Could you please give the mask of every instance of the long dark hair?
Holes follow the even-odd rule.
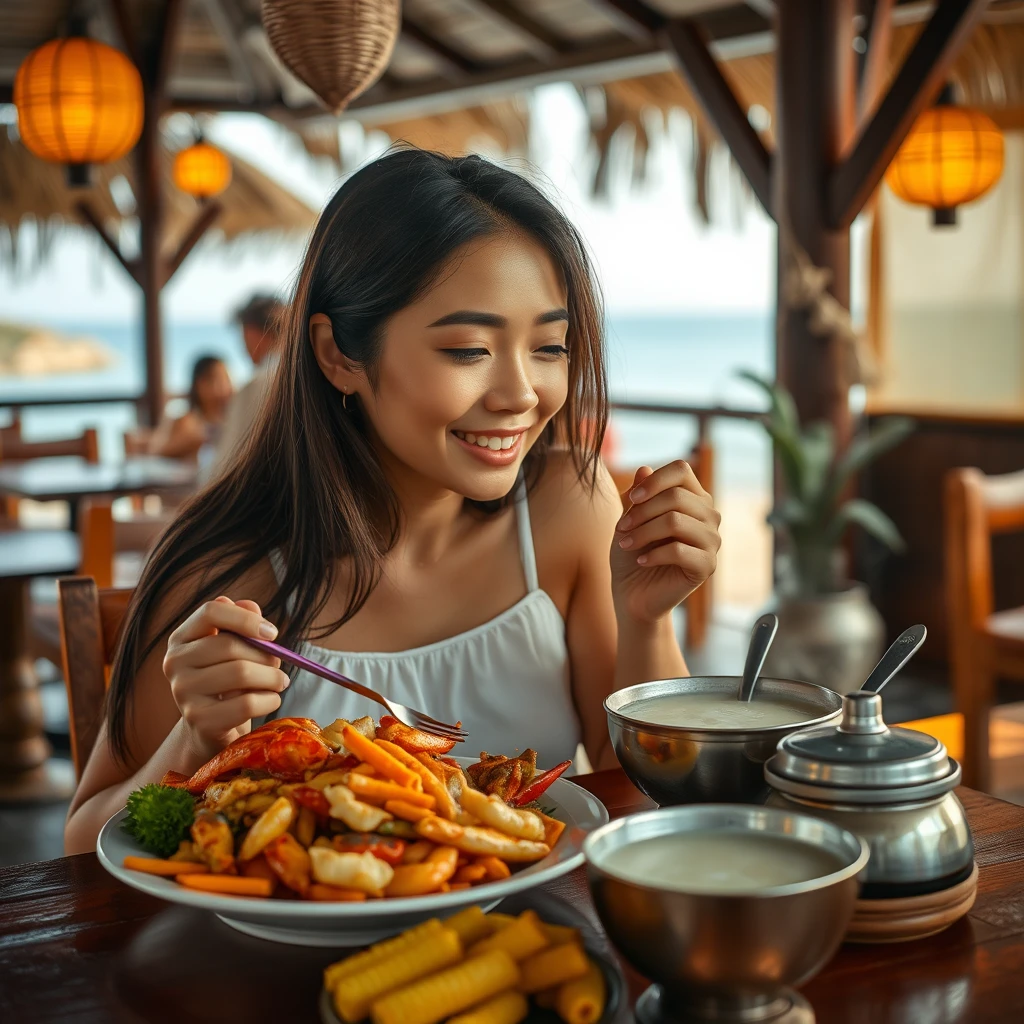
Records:
[[[546,451],[555,439],[569,447],[579,478],[593,488],[607,413],[601,302],[583,241],[570,223],[536,187],[516,174],[474,156],[456,158],[405,148],[371,163],[349,179],[328,202],[312,234],[286,318],[281,363],[258,424],[228,470],[185,506],[150,558],[131,602],[112,672],[108,701],[108,730],[113,754],[123,761],[128,754],[127,722],[135,674],[162,637],[197,605],[220,594],[277,548],[287,569],[262,612],[279,626],[282,644],[300,643],[335,588],[340,560],[347,559],[347,598],[342,616],[315,635],[329,635],[358,611],[379,581],[383,559],[398,538],[398,503],[358,414],[344,409],[338,392],[321,373],[309,340],[309,319],[315,312],[328,315],[339,350],[362,366],[374,387],[387,320],[428,289],[460,245],[507,230],[525,231],[547,250],[563,277],[568,292],[568,400],[524,460],[528,488],[539,479]],[[160,624],[153,621],[156,606],[171,587],[188,579],[189,597]],[[478,505],[484,515],[507,506],[505,500]]]
[[[200,410],[199,386],[204,377],[218,364],[223,365],[223,360],[219,357],[211,355],[204,355],[197,359],[193,367],[190,386],[188,393],[189,408],[194,411]]]

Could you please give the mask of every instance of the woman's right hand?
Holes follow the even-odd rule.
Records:
[[[203,763],[251,728],[251,719],[270,714],[280,707],[282,691],[289,685],[289,678],[280,668],[280,661],[255,649],[239,637],[246,636],[271,640],[277,636],[277,628],[263,618],[256,602],[219,597],[198,607],[170,636],[163,666],[190,745]]]

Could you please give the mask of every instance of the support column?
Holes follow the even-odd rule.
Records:
[[[160,100],[147,89],[144,127],[135,153],[138,207],[140,228],[139,279],[142,298],[146,382],[145,389],[144,415],[148,426],[156,426],[162,415],[164,404],[162,318],[161,313],[161,293],[164,275],[161,263],[161,249],[163,206],[160,183]]]
[[[853,135],[855,104],[853,32],[854,0],[777,0],[777,65],[776,142],[772,205],[779,228],[778,269],[777,377],[792,393],[803,422],[824,420],[832,422],[840,446],[850,437],[848,360],[844,338],[815,329],[813,307],[802,308],[793,300],[786,280],[800,254],[806,254],[813,266],[829,273],[828,291],[848,310],[850,299],[850,228],[830,228],[827,219],[827,188],[832,168],[842,159]]]

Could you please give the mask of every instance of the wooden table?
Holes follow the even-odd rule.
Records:
[[[0,496],[43,501],[65,501],[69,503],[71,516],[71,529],[75,529],[78,501],[91,497],[117,497],[136,494],[180,495],[195,489],[197,481],[197,467],[191,463],[152,456],[134,456],[117,463],[89,463],[79,457],[47,457],[6,465],[0,464]]]
[[[38,530],[0,531],[0,801],[67,799],[75,783],[68,764],[58,765],[49,761],[50,747],[44,736],[42,708],[28,638],[28,618],[29,584],[32,578],[66,575],[76,572],[79,564],[79,538],[70,531]]]
[[[73,1024],[116,1021],[273,1024],[315,1024],[321,968],[339,956],[337,951],[278,945],[244,937],[205,912],[170,906],[114,881],[89,854],[0,871],[0,1021]],[[942,934],[919,942],[887,946],[844,947],[830,965],[803,990],[822,1024],[1021,1024],[1024,1014],[1024,809],[971,791],[960,790],[975,836],[980,874],[978,900],[971,914]],[[617,817],[650,806],[618,770],[579,778]],[[594,915],[581,871],[549,887],[589,915]],[[633,999],[644,989],[643,979],[627,971]]]

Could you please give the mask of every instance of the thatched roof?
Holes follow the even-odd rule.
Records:
[[[81,222],[75,205],[85,198],[115,238],[122,224],[131,222],[135,214],[132,187],[134,168],[130,158],[93,168],[93,183],[89,189],[69,189],[64,167],[37,159],[9,132],[0,127],[0,263],[17,263],[19,230],[27,223],[35,223],[40,236],[36,256],[45,256],[56,231]],[[217,199],[223,209],[212,232],[226,242],[253,233],[305,233],[312,227],[316,214],[310,207],[250,163],[229,153],[233,171],[231,184]],[[171,177],[172,152],[179,147],[175,140],[164,152],[165,242],[168,254],[173,251],[197,215],[198,204],[193,198],[174,187]]]

